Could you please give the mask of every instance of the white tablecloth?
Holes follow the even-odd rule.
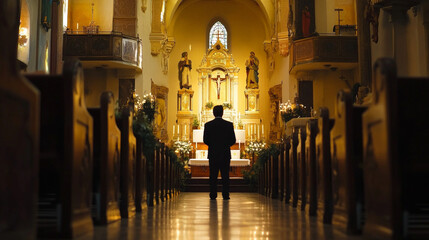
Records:
[[[189,165],[194,166],[209,166],[209,160],[207,159],[190,159],[189,161]],[[248,159],[231,159],[231,163],[230,166],[249,166],[250,164],[250,160]]]

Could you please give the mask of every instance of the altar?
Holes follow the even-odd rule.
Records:
[[[191,173],[192,177],[209,177],[209,161],[207,157],[208,155],[208,146],[203,143],[203,137],[204,129],[194,129],[193,132],[193,144],[195,144],[195,158],[189,159],[189,165],[191,169]],[[243,177],[242,171],[250,168],[250,160],[241,158],[240,153],[244,146],[245,142],[245,130],[236,129],[235,132],[236,139],[236,143],[231,147],[231,152],[230,177]]]

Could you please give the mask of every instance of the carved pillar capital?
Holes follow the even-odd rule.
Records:
[[[278,42],[276,38],[271,38],[273,39],[264,41],[264,49],[267,54],[267,58],[269,63],[269,70],[272,71],[274,70],[275,66],[274,53],[277,52],[278,46]]]
[[[162,46],[161,50],[162,54],[162,58],[161,62],[163,73],[166,74],[168,73],[169,57],[170,54],[175,45],[175,41],[173,37],[166,37],[162,43]]]

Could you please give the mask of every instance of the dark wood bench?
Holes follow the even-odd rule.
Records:
[[[297,158],[297,162],[298,184],[298,203],[297,207],[302,211],[305,211],[306,206],[307,202],[307,186],[306,182],[307,178],[306,155],[306,126],[305,126],[298,128],[298,135]]]
[[[160,168],[161,160],[161,144],[157,143],[155,148],[154,167],[154,176],[153,174],[154,180],[154,203],[158,204],[160,201],[160,172],[161,166]]]
[[[136,141],[137,146],[136,153],[136,174],[135,197],[135,204],[137,212],[142,212],[147,206],[148,184],[148,172],[147,159],[143,151],[143,142],[141,138],[137,136]]]
[[[17,72],[17,51],[20,5],[20,1],[12,0],[2,0],[0,7],[0,13],[4,20],[0,21],[0,66],[0,193],[0,239],[36,239],[36,222],[38,183],[39,149],[39,120],[40,100],[39,91]]]
[[[316,138],[318,131],[318,119],[312,119],[307,123],[306,130],[307,137],[306,138],[306,156],[307,177],[306,181],[307,185],[307,190],[308,212],[309,216],[317,216],[317,206],[318,202],[317,191],[317,168],[316,145]]]
[[[278,170],[279,160],[279,155],[270,153],[270,159],[269,157],[270,163],[270,197],[274,199],[277,199],[279,194],[279,188],[278,190],[279,183],[278,185],[279,179],[279,174]]]
[[[429,101],[429,78],[396,78],[396,63],[391,59],[378,59],[374,66],[373,81],[373,100],[362,117],[363,127],[365,208],[366,212],[366,220],[363,233],[385,239],[426,239],[429,235],[429,195],[427,190],[429,185],[429,132],[427,128],[427,116],[429,116],[429,109],[426,105]]]
[[[117,126],[115,116],[115,105],[112,92],[103,92],[100,98],[100,108],[89,108],[88,110],[93,119],[94,127],[93,137],[94,139],[94,149],[93,188],[93,209],[92,213],[93,219],[96,224],[106,224],[121,219],[119,208],[120,184],[120,161],[121,139],[121,133]]]
[[[39,237],[74,237],[84,234],[93,230],[93,224],[91,214],[93,159],[93,121],[85,106],[84,93],[83,71],[79,61],[69,60],[64,63],[63,75],[56,76],[52,75],[28,75],[29,80],[38,88],[41,94],[40,162],[39,173],[38,230]]]
[[[136,162],[136,152],[137,148],[136,143],[136,139],[133,133],[132,124],[133,119],[133,115],[131,111],[127,109],[125,109],[120,112],[120,119],[117,120],[118,125],[121,132],[121,148],[120,171],[120,190],[121,194],[120,201],[120,212],[122,218],[127,218],[132,217],[135,213],[136,209],[135,204],[135,190]]]
[[[166,163],[166,147],[164,143],[161,143],[161,145],[160,152],[161,150],[159,169],[159,178],[160,182],[159,187],[159,197],[160,201],[164,202],[165,200],[165,189],[166,181],[165,183],[166,177],[165,173]]]
[[[366,107],[358,106],[353,106],[353,96],[349,90],[341,90],[337,95],[336,109],[334,115],[335,119],[335,123],[331,133],[332,174],[334,214],[333,217],[333,223],[349,234],[358,234],[362,232],[363,216],[363,182],[362,159],[363,150],[362,143],[362,114],[366,109]]]
[[[298,173],[297,162],[298,162],[297,158],[298,136],[298,130],[292,129],[292,134],[290,140],[290,144],[291,148],[289,154],[289,169],[291,186],[291,191],[292,207],[296,209],[298,202]]]
[[[285,170],[284,172],[285,165],[284,167],[285,161],[285,143],[283,142],[282,141],[279,145],[280,152],[279,156],[278,165],[278,182],[279,196],[279,200],[283,202],[284,196],[285,175]]]
[[[317,184],[318,208],[318,216],[321,217],[323,223],[328,224],[332,223],[333,204],[332,187],[332,175],[330,145],[330,132],[333,125],[333,120],[329,118],[329,110],[326,108],[320,108],[320,115],[318,121],[318,135],[316,136],[316,140]]]
[[[290,158],[291,156],[291,141],[290,137],[286,137],[285,144],[284,163],[284,199],[286,204],[289,204],[291,199],[291,172],[290,168],[291,162]]]
[[[155,198],[155,161],[157,153],[157,151],[156,146],[151,153],[149,153],[145,156],[147,160],[147,203],[150,208],[156,204]]]

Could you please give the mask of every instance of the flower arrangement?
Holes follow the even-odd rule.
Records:
[[[180,154],[181,156],[185,156],[189,155],[192,150],[192,146],[190,141],[184,141],[178,140],[174,142],[173,149],[175,150],[176,154]]]
[[[287,103],[281,103],[280,106],[280,110],[283,121],[286,123],[292,119],[295,118],[304,117],[308,117],[310,116],[310,112],[305,106],[301,104],[291,103],[289,99]]]
[[[213,102],[207,102],[205,105],[205,109],[208,110],[212,109],[214,106]]]
[[[270,156],[278,156],[280,152],[279,146],[275,144],[271,144],[267,147],[265,147],[261,150],[260,150],[258,155],[257,160],[251,167],[249,170],[244,170],[243,173],[243,177],[249,184],[254,190],[257,184],[259,175],[261,171],[264,167],[265,162],[269,160]]]
[[[142,98],[136,94],[135,93],[134,104],[134,111],[135,113],[134,118],[143,120],[143,119],[148,122],[152,123],[155,117],[156,109],[156,103],[155,98],[150,92],[149,94],[145,94]]]
[[[255,154],[259,154],[262,150],[266,148],[266,143],[262,141],[248,141],[245,148],[245,152],[249,154],[249,155],[255,153]]]
[[[238,129],[243,129],[243,127],[244,127],[242,122],[241,119],[240,119],[237,124]]]
[[[200,123],[196,117],[195,116],[192,123],[192,127],[195,129],[198,129],[200,125]]]
[[[229,103],[223,103],[223,109],[232,109],[232,105]]]

